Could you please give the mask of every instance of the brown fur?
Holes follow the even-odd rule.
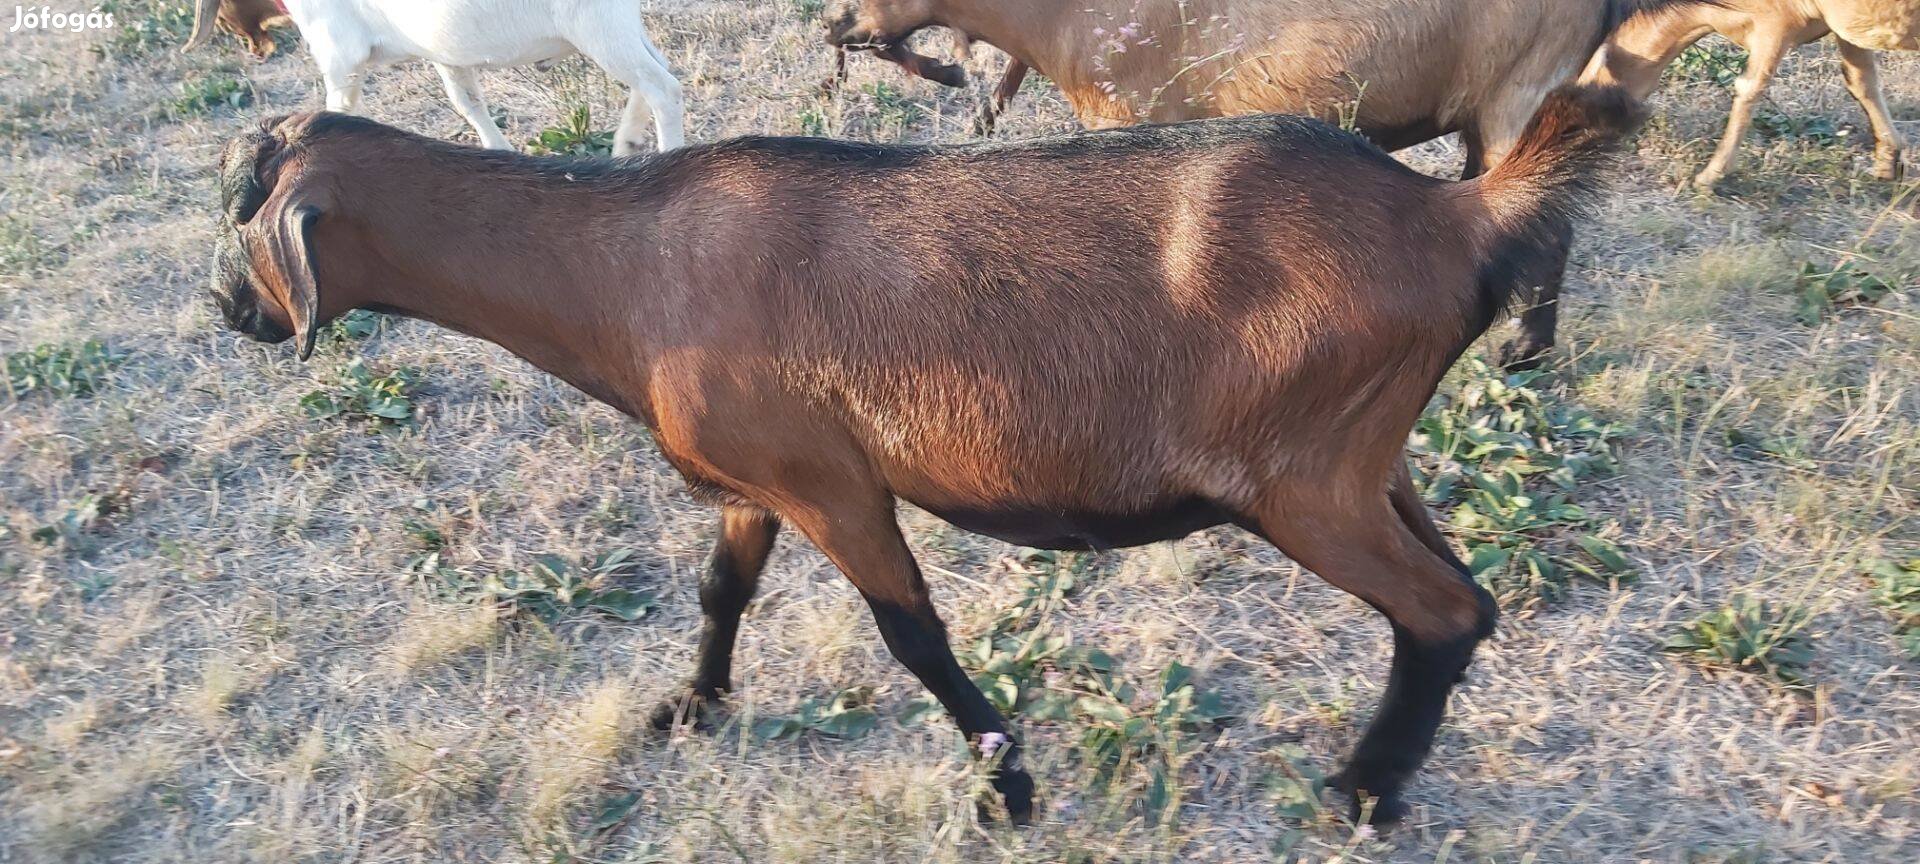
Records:
[[[271,122],[228,146],[222,173],[227,215],[213,284],[229,324],[266,340],[300,339],[352,307],[417,316],[497,343],[649,425],[662,452],[693,485],[723,500],[728,514],[703,602],[710,619],[690,705],[725,691],[725,652],[778,523],[793,524],[827,554],[869,601],[889,648],[937,695],[969,735],[1005,735],[1007,726],[959,671],[892,511],[905,499],[966,528],[1021,543],[1077,548],[1138,544],[1229,521],[1261,534],[1305,566],[1385,612],[1396,632],[1395,682],[1342,783],[1383,797],[1381,819],[1427,749],[1453,680],[1493,623],[1492,600],[1467,577],[1406,482],[1403,442],[1444,371],[1482,331],[1584,196],[1600,160],[1637,117],[1620,90],[1569,89],[1555,94],[1505,162],[1477,180],[1447,183],[1412,172],[1356,137],[1306,119],[1268,116],[1123,130],[1008,145],[913,149],[811,139],[744,139],[627,161],[545,161],[454,147],[339,114],[305,114]],[[997,783],[1017,818],[1027,813],[1031,786],[1010,744]],[[963,198],[995,207],[952,209]]]
[[[220,30],[238,37],[254,57],[264,59],[272,55],[278,47],[269,28],[292,26],[292,19],[272,0],[200,0],[197,6],[193,31],[186,48],[191,50],[207,37],[207,14],[213,12],[213,22]]]

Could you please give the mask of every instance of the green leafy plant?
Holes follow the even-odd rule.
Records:
[[[37,542],[48,545],[54,545],[64,542],[71,546],[79,544],[84,534],[95,526],[101,518],[110,512],[111,505],[96,494],[85,494],[72,503],[54,521],[31,532],[30,537]]]
[[[179,96],[167,104],[169,115],[176,118],[210,113],[219,108],[239,109],[251,103],[253,94],[250,84],[243,78],[225,72],[213,72],[208,75],[184,81],[179,86]]]
[[[190,33],[193,21],[193,4],[168,0],[106,0],[99,4],[99,11],[113,15],[115,25],[108,39],[94,47],[97,54],[122,56],[144,54],[160,48],[183,44]]]
[[[798,116],[801,135],[815,137],[826,137],[829,133],[826,116],[822,109],[816,106],[802,109]]]
[[[1663,645],[1664,650],[1689,655],[1700,661],[1763,673],[1788,684],[1804,684],[1805,667],[1812,660],[1812,644],[1804,632],[1811,619],[1809,611],[1789,605],[1774,605],[1750,596],[1736,596],[1727,606],[1702,616],[1668,638]]]
[[[1279,760],[1278,770],[1266,775],[1262,782],[1267,800],[1273,805],[1276,815],[1306,821],[1316,819],[1321,811],[1320,796],[1328,784],[1324,774],[1317,769],[1305,748],[1297,744],[1283,744],[1270,754]]]
[[[1804,264],[1797,279],[1797,298],[1796,319],[1812,327],[1841,307],[1873,304],[1894,291],[1894,284],[1862,267],[1856,259],[1850,259],[1829,270],[1811,262]]]
[[[824,12],[825,0],[791,0],[795,13],[801,20],[811,22],[819,19]]]
[[[922,114],[921,106],[909,98],[903,90],[886,81],[875,81],[862,88],[874,105],[878,121],[881,125],[893,129],[896,133],[911,126],[919,120]]]
[[[382,331],[385,326],[385,316],[375,312],[356,309],[334,319],[324,331],[328,342],[332,344],[346,344],[366,339]]]
[[[1450,523],[1467,544],[1467,562],[1477,579],[1502,598],[1557,596],[1575,575],[1598,579],[1630,577],[1632,567],[1618,546],[1592,532],[1600,523],[1570,498],[1582,480],[1611,475],[1616,469],[1614,444],[1621,432],[1578,407],[1561,403],[1535,385],[1547,374],[1541,371],[1501,374],[1477,356],[1462,361],[1467,380],[1451,396],[1439,396],[1417,423],[1409,443],[1426,475],[1424,497],[1431,503],[1450,510]]]
[[[1867,562],[1865,570],[1875,583],[1874,601],[1894,615],[1896,643],[1906,657],[1912,660],[1920,660],[1920,556],[1900,562],[1884,559],[1874,559]]]
[[[536,155],[569,156],[606,156],[611,154],[614,135],[613,131],[594,131],[592,124],[591,108],[585,105],[579,105],[570,110],[561,123],[541,130],[528,144],[529,153]]]
[[[1707,40],[1690,46],[1683,50],[1669,67],[1669,73],[1678,80],[1699,83],[1711,83],[1722,87],[1731,86],[1741,73],[1746,61],[1746,51],[1724,40]]]
[[[1763,138],[1769,140],[1802,140],[1818,146],[1830,146],[1838,143],[1847,135],[1829,118],[1817,115],[1804,117],[1797,117],[1775,110],[1764,108],[1755,112],[1752,124]]]
[[[551,554],[536,556],[533,566],[525,570],[508,569],[486,576],[469,590],[481,600],[498,604],[505,615],[526,614],[550,625],[570,615],[588,613],[604,614],[624,621],[632,621],[644,616],[657,604],[652,593],[619,587],[615,582],[636,567],[631,550],[615,550],[575,564]]]
[[[1048,615],[1062,605],[1088,573],[1092,558],[1035,550],[1020,561],[1028,577],[1020,598],[998,617],[990,631],[957,654],[961,664],[997,709],[1033,724],[1077,728],[1075,759],[1088,770],[1092,788],[1104,793],[1120,778],[1138,773],[1145,785],[1141,800],[1151,816],[1161,814],[1177,797],[1177,775],[1187,739],[1229,717],[1217,695],[1196,688],[1191,667],[1172,662],[1146,687],[1134,682],[1107,651],[1075,644],[1049,627]],[[898,716],[902,723],[914,723],[945,715],[930,695],[909,702]]]
[[[859,738],[871,731],[878,724],[878,717],[871,705],[871,689],[862,687],[842,689],[824,698],[810,698],[803,701],[793,714],[763,717],[756,721],[752,733],[761,740],[775,740],[798,736],[808,732],[844,739]]]
[[[96,339],[77,344],[43,344],[30,349],[9,353],[5,359],[5,381],[9,399],[19,400],[37,391],[58,397],[77,397],[91,395],[104,385],[110,372],[125,359],[108,349]]]
[[[366,421],[377,428],[397,428],[411,423],[414,408],[411,395],[417,387],[420,375],[416,370],[404,368],[388,373],[375,372],[362,359],[355,359],[341,371],[330,388],[310,392],[299,401],[309,415],[318,418],[341,417]]]

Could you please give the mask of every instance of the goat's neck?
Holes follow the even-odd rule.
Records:
[[[650,258],[641,242],[646,216],[594,206],[578,190],[556,191],[509,180],[492,187],[476,187],[473,177],[447,177],[444,183],[408,184],[423,194],[389,194],[378,207],[357,209],[374,217],[360,220],[358,244],[374,253],[346,266],[361,268],[358,296],[342,297],[340,303],[415,317],[495,343],[596,398],[639,417],[645,408],[622,396],[622,382],[643,371],[650,355],[638,320],[644,315],[645,268]]]
[[[1071,10],[1079,13],[1080,4],[1026,0],[942,0],[935,5],[934,15],[936,22],[991,45],[1044,74],[1052,74],[1054,45],[1047,41],[1054,34],[1062,33]]]

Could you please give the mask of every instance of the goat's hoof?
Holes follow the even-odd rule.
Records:
[[[1710,193],[1715,191],[1725,176],[1720,172],[1708,170],[1700,172],[1693,179],[1693,184],[1696,190],[1703,193]]]
[[[995,791],[999,793],[1006,807],[1010,824],[1017,826],[1031,825],[1033,810],[1033,795],[1034,785],[1030,776],[1023,770],[1001,770],[993,780]],[[994,822],[994,815],[983,803],[978,810],[982,822]]]
[[[976,113],[972,122],[972,133],[978,137],[988,137],[993,134],[996,123],[995,113],[983,105]]]
[[[1890,157],[1876,159],[1872,175],[1877,179],[1890,182],[1899,182],[1903,177],[1903,167],[1898,155]]]
[[[649,724],[657,731],[667,731],[677,727],[687,727],[697,731],[706,732],[712,729],[712,705],[718,701],[718,697],[710,697],[695,693],[689,693],[679,699],[666,701],[655,706],[649,717]]]
[[[1507,372],[1520,372],[1534,370],[1543,365],[1550,355],[1551,345],[1541,345],[1530,340],[1516,339],[1503,345],[1497,355],[1499,365]]]
[[[1351,822],[1360,823],[1364,816],[1365,824],[1384,827],[1401,821],[1409,813],[1409,808],[1397,791],[1372,796],[1363,786],[1357,786],[1350,767],[1327,778],[1327,786],[1346,796],[1349,802],[1348,815]]]

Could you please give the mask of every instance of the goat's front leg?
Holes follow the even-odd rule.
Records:
[[[565,34],[576,49],[630,88],[631,94],[616,134],[612,153],[618,157],[633,153],[639,144],[640,131],[651,115],[655,131],[655,145],[660,152],[676,148],[684,144],[682,88],[668,68],[664,57],[651,42],[636,11],[586,14],[586,20],[573,22]],[[589,7],[598,10],[606,4]]]
[[[323,78],[326,89],[326,110],[358,114],[361,100],[363,73],[357,69],[323,72]]]
[[[1727,127],[1717,148],[1707,165],[1695,178],[1696,185],[1702,189],[1712,188],[1731,170],[1737,160],[1740,146],[1750,124],[1754,108],[1774,74],[1785,53],[1794,44],[1793,35],[1781,29],[1756,29],[1746,46],[1750,53],[1744,70],[1734,83],[1735,94],[1730,111]]]
[[[1904,142],[1892,121],[1878,73],[1876,53],[1835,36],[1843,63],[1843,72],[1846,85],[1867,116],[1875,139],[1874,176],[1883,180],[1898,181],[1902,172],[1901,160]]]
[[[514,149],[492,118],[475,73],[471,68],[451,66],[435,63],[434,67],[441,77],[451,104],[476,132],[483,147],[488,149],[505,150]]]
[[[973,130],[976,135],[986,136],[993,133],[999,117],[1017,94],[1030,68],[1019,59],[1010,59],[1009,64],[991,96],[978,107]]]
[[[838,503],[808,512],[783,514],[814,541],[856,586],[870,607],[883,640],[897,660],[907,667],[948,711],[979,754],[998,762],[993,785],[1002,796],[1012,821],[1022,825],[1031,819],[1033,782],[1022,766],[1022,749],[1002,717],[960,667],[950,649],[944,625],[933,606],[919,570],[899,530],[889,500],[877,499],[858,504]]]
[[[741,616],[757,590],[758,580],[780,528],[779,520],[768,510],[746,505],[730,505],[723,508],[719,536],[699,592],[704,618],[695,676],[686,697],[658,705],[650,718],[654,728],[666,729],[677,723],[700,721],[702,709],[722,699],[731,686],[732,657]]]

